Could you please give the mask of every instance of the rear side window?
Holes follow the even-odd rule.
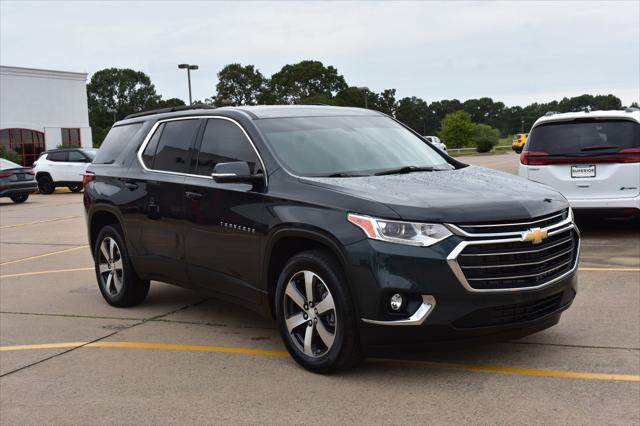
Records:
[[[196,165],[196,174],[209,176],[212,172],[216,164],[225,162],[242,161],[247,162],[252,173],[256,173],[259,164],[257,155],[249,141],[242,130],[235,123],[222,119],[208,119]]]
[[[114,127],[110,130],[97,153],[95,156],[93,163],[96,164],[114,164],[125,150],[129,142],[137,136],[139,131],[142,129],[142,123],[136,123],[134,124],[126,125]]]
[[[54,152],[47,154],[47,160],[57,162],[66,162],[68,157],[68,153],[63,151],[64,152]]]
[[[152,167],[155,170],[175,172],[185,172],[189,156],[189,152],[193,141],[199,128],[200,123],[200,119],[188,119],[186,120],[170,121],[165,123],[161,134],[158,141]]]
[[[640,124],[625,120],[592,120],[562,122],[543,124],[534,128],[529,136],[528,143],[528,151],[542,152],[552,155],[581,154],[595,155],[600,154],[609,154],[627,149],[640,148]]]
[[[153,161],[157,149],[158,143],[163,131],[165,124],[161,123],[156,129],[152,137],[147,144],[143,152],[142,156],[142,160],[147,168],[152,169],[153,167]]]
[[[71,151],[69,152],[68,153],[68,161],[71,162],[88,162],[90,161],[86,156],[81,153],[77,151]]]

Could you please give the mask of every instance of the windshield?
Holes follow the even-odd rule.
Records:
[[[82,151],[84,153],[92,160],[93,160],[98,150],[94,148],[83,148]]]
[[[595,120],[581,121],[560,122],[544,124],[534,128],[529,136],[527,151],[543,152],[552,155],[581,154],[597,155],[601,153],[606,154],[632,148],[640,148],[640,124],[632,121],[622,120]]]
[[[320,176],[345,175],[362,176],[388,170],[411,167],[441,170],[454,168],[444,158],[421,139],[394,121],[386,117],[340,116],[342,117],[305,117],[256,120],[256,124],[263,134],[279,159],[289,171],[301,176]]]

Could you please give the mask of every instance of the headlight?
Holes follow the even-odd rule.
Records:
[[[447,238],[453,234],[446,227],[440,224],[418,223],[386,220],[353,214],[348,214],[348,221],[362,229],[369,238],[374,239],[402,244],[418,246],[430,246]]]

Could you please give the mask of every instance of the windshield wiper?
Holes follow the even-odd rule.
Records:
[[[361,177],[366,176],[368,175],[360,174],[356,174],[348,172],[337,172],[330,174],[317,176],[320,177],[338,178],[343,177]]]
[[[424,172],[438,170],[433,167],[429,167],[407,166],[397,168],[384,170],[373,174],[376,176],[388,175],[397,174],[405,174],[415,172]]]
[[[610,149],[614,149],[619,148],[618,146],[608,145],[604,146],[592,146],[581,148],[581,151],[592,151]]]

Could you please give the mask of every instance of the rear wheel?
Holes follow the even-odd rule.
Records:
[[[26,201],[28,199],[29,195],[28,193],[21,193],[23,194],[18,194],[10,197],[13,202],[16,203],[22,203]]]
[[[103,228],[99,234],[94,247],[94,258],[96,275],[100,290],[104,298],[110,305],[118,307],[127,307],[140,304],[147,296],[149,289],[150,281],[139,279],[132,266],[123,237],[122,229],[117,225],[110,225]]]
[[[298,254],[287,263],[280,276],[276,292],[276,316],[284,343],[294,359],[304,368],[317,373],[329,373],[350,368],[356,365],[363,359],[356,328],[356,318],[344,276],[340,267],[329,253],[321,250],[315,250]]]
[[[68,186],[68,189],[73,192],[76,193],[81,191],[82,189],[82,185],[80,184],[75,184],[77,185],[72,185]]]
[[[50,194],[54,192],[55,190],[55,185],[52,179],[49,175],[42,175],[37,178],[38,188],[40,193],[45,194]]]

